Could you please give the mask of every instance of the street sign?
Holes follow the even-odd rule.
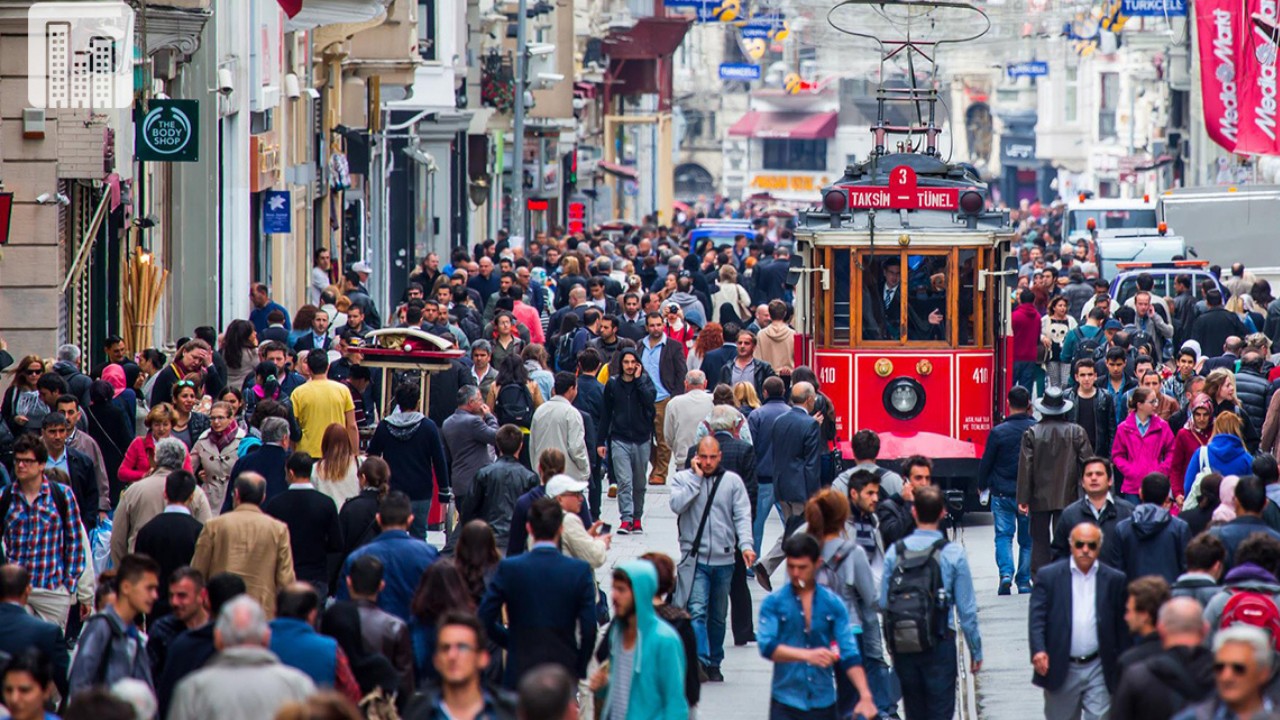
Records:
[[[281,191],[271,190],[265,192],[262,214],[262,222],[263,232],[269,234],[287,234],[292,232],[291,192],[287,190]]]
[[[188,162],[198,162],[199,138],[199,102],[195,100],[150,100],[145,114],[139,110],[135,112],[135,149],[138,159],[143,161]]]
[[[1123,0],[1120,12],[1121,16],[1142,17],[1185,17],[1187,13],[1186,0]]]
[[[719,67],[719,75],[720,79],[728,81],[742,81],[759,80],[761,77],[761,69],[759,65],[748,63],[722,63]]]
[[[918,188],[916,172],[911,168],[904,165],[893,168],[890,173],[890,181],[888,186],[845,186],[849,196],[849,207],[856,209],[881,209],[954,210],[958,208],[959,188]]]
[[[1008,76],[1012,78],[1021,77],[1043,77],[1048,75],[1049,71],[1049,67],[1047,61],[1026,61],[1022,62],[1009,64],[1006,68]]]

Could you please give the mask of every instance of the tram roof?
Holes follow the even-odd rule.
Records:
[[[991,229],[965,230],[940,230],[932,228],[913,228],[879,229],[873,234],[867,230],[807,228],[797,230],[795,234],[797,241],[815,247],[852,247],[859,248],[875,246],[889,252],[894,252],[900,249],[926,248],[935,249],[958,247],[995,247],[1014,238],[1013,232],[1000,232]]]

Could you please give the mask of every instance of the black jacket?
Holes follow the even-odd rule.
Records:
[[[52,662],[53,681],[65,698],[67,692],[67,678],[70,664],[68,650],[62,630],[58,625],[40,619],[26,612],[24,607],[10,602],[0,603],[0,651],[14,658],[29,647],[39,649],[46,660]]]
[[[313,334],[309,332],[299,338],[292,344],[292,348],[295,353],[299,353],[315,349]],[[322,339],[322,344],[320,349],[327,351],[332,349],[333,341],[333,335],[326,333]]]
[[[1020,413],[1007,418],[993,429],[988,438],[978,470],[979,490],[989,489],[993,495],[1001,497],[1016,497],[1018,467],[1023,433],[1037,421],[1030,413]]]
[[[1228,337],[1233,336],[1243,338],[1248,334],[1248,330],[1238,316],[1222,307],[1218,306],[1210,308],[1196,318],[1192,324],[1188,337],[1197,341],[1203,354],[1211,356],[1221,351]]]
[[[703,357],[700,368],[704,373],[710,382],[714,381],[718,382],[721,377],[721,369],[733,362],[736,357],[736,345],[732,339],[726,338],[726,343],[719,348],[708,351]]]
[[[438,429],[456,409],[458,392],[463,385],[476,385],[475,379],[468,367],[458,360],[453,360],[449,370],[431,374],[430,380],[428,409],[418,408],[427,414]],[[391,408],[386,408],[384,412],[390,412]]]
[[[1245,411],[1254,428],[1262,428],[1265,420],[1269,395],[1269,383],[1265,374],[1257,370],[1242,366],[1235,376],[1238,403]]]
[[[769,363],[757,358],[752,358],[752,381],[758,397],[764,398],[763,384],[768,378],[774,376],[775,372]],[[719,384],[733,385],[732,376],[737,353],[721,365],[717,381]]]
[[[899,495],[891,495],[878,504],[875,513],[879,526],[883,547],[887,548],[914,532],[915,522],[912,512],[912,503],[904,499]]]
[[[1104,558],[1109,557],[1108,553],[1115,536],[1114,532],[1116,524],[1132,515],[1134,507],[1129,501],[1119,498],[1110,499],[1099,517],[1095,517],[1087,496],[1082,498],[1063,509],[1054,532],[1054,539],[1051,545],[1051,559],[1055,561],[1070,557],[1068,541],[1071,530],[1082,522],[1099,525],[1103,532],[1103,544],[1097,557]]]
[[[666,337],[659,359],[660,377],[652,380],[659,381],[672,397],[683,394],[685,377],[687,372],[687,366],[684,351],[681,344],[674,340]],[[637,351],[643,355],[648,343],[647,337],[637,343]]]
[[[295,572],[299,580],[314,583],[327,583],[329,555],[340,553],[343,548],[341,529],[338,520],[338,512],[331,498],[315,489],[291,488],[268,501],[262,508],[263,512],[283,522],[288,528]]]
[[[1086,433],[1096,440],[1094,451],[1097,455],[1103,457],[1109,457],[1116,430],[1115,400],[1110,393],[1098,389],[1095,398],[1095,426],[1092,433],[1085,427]],[[1072,387],[1063,393],[1064,398],[1072,402],[1074,407],[1067,413],[1067,418],[1070,422],[1079,424],[1078,418],[1079,396],[1076,388]]]
[[[770,474],[774,478],[775,496],[779,502],[803,503],[820,489],[822,448],[820,424],[801,407],[792,407],[789,411],[781,415],[775,420],[772,430],[772,470]]]
[[[1043,676],[1033,672],[1032,682],[1035,686],[1051,691],[1057,691],[1065,682],[1070,662],[1073,598],[1070,559],[1054,562],[1041,568],[1035,579],[1029,613],[1029,648],[1031,655],[1045,651],[1049,657],[1048,673]],[[1127,598],[1127,585],[1124,574],[1102,563],[1097,563],[1096,595],[1097,638],[1106,686],[1110,692],[1115,692],[1120,676],[1119,655],[1130,645],[1130,635],[1124,617]]]
[[[751,292],[753,303],[758,305],[772,300],[784,298],[787,276],[790,269],[789,262],[778,260],[772,260],[771,262],[758,264],[753,273],[753,288]]]
[[[438,488],[442,490],[451,487],[448,465],[441,437],[436,424],[428,418],[421,418],[415,423],[404,424],[401,419],[405,412],[381,420],[368,446],[368,455],[382,457],[389,465],[391,472],[391,488],[405,492],[412,501],[432,500],[433,477]],[[456,390],[452,406],[456,409]]]
[[[623,381],[621,376],[611,377],[605,386],[602,396],[602,415],[597,434],[597,442],[603,444],[613,439],[634,443],[643,443],[652,439],[654,424],[656,391],[648,374],[641,374],[639,378],[630,382]]]
[[[539,477],[515,458],[505,456],[479,470],[472,481],[471,490],[465,497],[460,513],[460,525],[464,525],[472,520],[483,520],[492,528],[497,540],[498,547],[506,547],[517,500],[524,494],[538,485]],[[588,449],[593,455],[595,449]]]
[[[93,381],[90,377],[84,374],[74,365],[70,363],[59,361],[52,366],[52,370],[62,377],[67,382],[70,394],[78,398],[82,408],[90,406],[89,389]]]
[[[359,495],[348,499],[343,505],[338,514],[338,518],[343,540],[343,556],[345,557],[377,536],[381,531],[376,519],[380,500],[377,489],[362,489]]]
[[[190,564],[203,525],[189,514],[178,512],[163,512],[150,520],[139,530],[135,540],[134,552],[147,555],[155,560],[160,566],[160,578],[165,586],[173,572],[179,568]],[[153,617],[161,617],[170,611],[168,592],[160,592],[153,609]]]
[[[1099,556],[1102,560],[1125,574],[1130,580],[1149,575],[1158,575],[1171,584],[1186,570],[1185,548],[1191,538],[1186,523],[1172,515],[1162,507],[1144,502],[1135,509],[1130,517],[1117,523],[1115,533],[1115,541],[1108,545],[1109,556]]]
[[[264,502],[287,490],[288,484],[285,464],[291,452],[279,445],[265,444],[238,459],[233,466],[229,477],[234,478],[245,472],[256,472],[266,479],[266,493]],[[221,512],[229,512],[233,508],[234,492],[227,491]]]
[[[177,685],[184,678],[202,668],[217,652],[214,642],[214,622],[210,622],[205,625],[182,633],[169,643],[166,654],[166,662],[161,676],[156,679],[156,691],[161,717],[166,716]]]
[[[100,491],[97,482],[96,470],[92,459],[67,445],[65,449],[65,453],[71,487],[74,494],[82,522],[87,530],[95,529],[98,521]]]
[[[1111,702],[1111,719],[1116,720],[1168,720],[1190,705],[1205,700],[1214,690],[1214,680],[1212,669],[1214,654],[1209,648],[1199,645],[1174,647],[1156,653],[1142,662],[1126,667]]]

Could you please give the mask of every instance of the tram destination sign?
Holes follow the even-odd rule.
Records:
[[[849,198],[849,207],[856,209],[873,209],[956,210],[959,206],[959,188],[940,188],[918,187],[916,172],[906,165],[893,168],[890,172],[889,184],[885,186],[846,186]]]

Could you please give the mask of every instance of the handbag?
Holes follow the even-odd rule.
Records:
[[[689,552],[682,556],[676,568],[676,586],[672,596],[672,605],[682,609],[686,609],[692,593],[692,589],[696,568],[696,559],[701,542],[718,487],[724,475],[721,473],[713,483]]]

